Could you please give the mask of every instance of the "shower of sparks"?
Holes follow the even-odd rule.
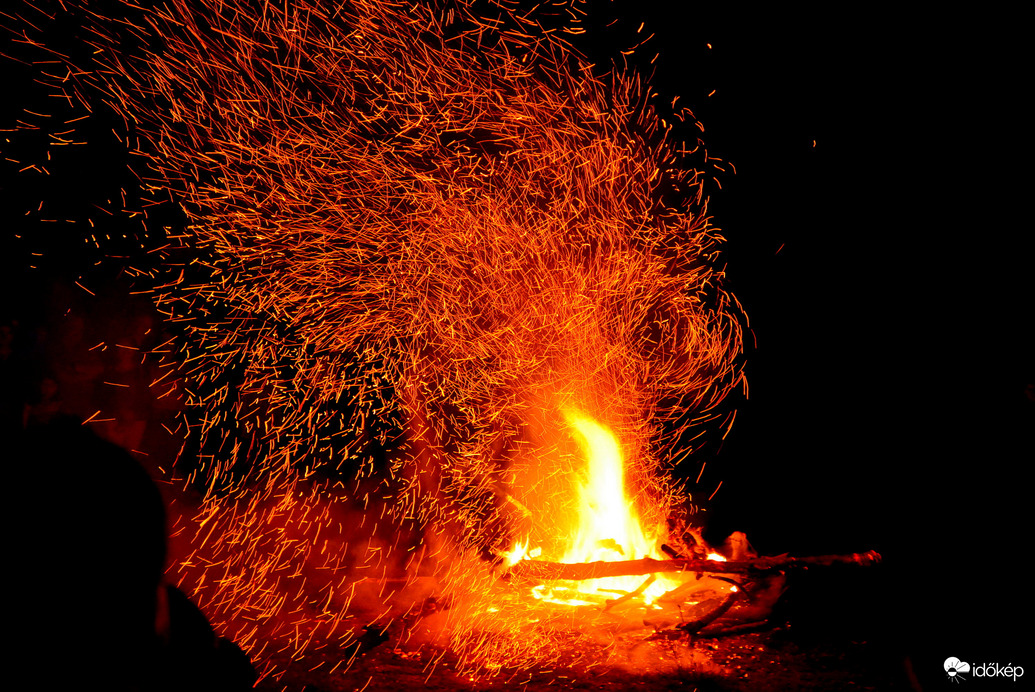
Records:
[[[154,8],[67,0],[51,12],[75,12],[83,58],[51,54],[39,78],[68,101],[89,108],[105,102],[124,116],[145,190],[155,204],[173,199],[187,216],[187,228],[153,251],[153,303],[178,330],[175,377],[186,397],[181,433],[199,453],[180,462],[207,497],[199,515],[172,530],[191,533],[192,554],[174,568],[214,622],[260,660],[278,650],[298,659],[312,649],[345,645],[366,621],[401,622],[415,615],[399,605],[400,584],[436,576],[439,595],[475,594],[493,579],[486,556],[503,556],[525,534],[547,542],[578,492],[569,477],[579,451],[562,411],[577,410],[607,426],[622,444],[629,492],[647,525],[658,526],[685,497],[668,479],[667,467],[687,454],[696,432],[715,420],[718,402],[739,382],[740,312],[715,264],[719,237],[706,219],[705,172],[693,170],[635,75],[596,76],[563,38],[581,31],[579,4],[550,10],[571,13],[560,31],[544,31],[537,12],[519,13],[507,3],[456,2],[437,9],[382,0],[348,3],[171,0]],[[484,605],[456,611],[451,647],[487,667],[551,656],[529,627],[520,642],[501,640],[470,615]],[[23,8],[16,32],[30,43],[47,16]]]

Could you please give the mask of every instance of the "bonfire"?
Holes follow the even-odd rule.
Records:
[[[170,476],[200,493],[200,507],[176,515],[174,531],[191,539],[172,571],[222,632],[242,644],[270,677],[279,675],[273,653],[299,660],[332,650],[343,671],[373,642],[431,650],[429,669],[447,653],[461,670],[489,676],[573,661],[597,666],[648,640],[718,634],[764,623],[787,570],[814,565],[874,563],[877,555],[759,558],[741,534],[719,549],[706,544],[690,515],[698,502],[672,475],[704,434],[722,434],[732,421],[726,395],[742,386],[742,310],[728,290],[717,254],[723,239],[707,214],[710,170],[723,164],[673,133],[672,122],[693,122],[693,114],[672,105],[662,118],[638,75],[589,64],[570,43],[583,29],[571,8],[523,10],[464,0],[429,7],[381,1],[352,3],[173,0],[156,7],[68,0],[40,13],[26,6],[2,20],[37,53],[38,77],[70,110],[65,138],[75,141],[75,122],[104,107],[120,114],[143,192],[140,202],[115,211],[141,220],[142,263],[130,268],[176,337],[148,355],[160,363],[153,389],[183,398],[177,435],[186,447]],[[75,51],[48,50],[47,34],[72,27]],[[171,206],[185,217],[181,228],[164,224]]]

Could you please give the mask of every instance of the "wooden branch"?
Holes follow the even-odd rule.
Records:
[[[697,638],[715,638],[749,632],[767,627],[770,624],[768,619],[761,619],[748,622],[733,624],[723,627],[709,628],[696,632],[693,636]]]
[[[655,574],[651,574],[641,585],[634,590],[624,594],[615,599],[610,599],[606,601],[604,608],[605,612],[613,607],[636,597],[643,593],[657,578]]]
[[[723,615],[738,601],[748,597],[741,588],[736,591],[729,593],[720,605],[694,622],[687,623],[676,628],[688,634],[694,634],[706,627]]]
[[[712,560],[690,559],[657,560],[651,558],[629,561],[582,563],[570,564],[531,560],[523,560],[510,568],[508,574],[513,578],[535,581],[568,580],[575,581],[598,578],[676,572],[731,574],[755,574],[793,569],[804,569],[837,565],[870,566],[880,562],[881,556],[873,550],[862,554],[832,555],[801,557],[779,556],[727,562]]]

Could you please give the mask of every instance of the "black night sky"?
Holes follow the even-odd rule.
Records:
[[[731,286],[748,313],[755,338],[749,348],[750,397],[708,472],[725,481],[710,512],[717,535],[744,529],[763,554],[842,552],[874,548],[886,557],[881,572],[816,583],[809,595],[798,594],[830,630],[837,631],[845,608],[867,632],[895,630],[898,645],[940,661],[947,649],[968,647],[993,660],[1019,649],[1024,596],[999,591],[1018,567],[1013,557],[1025,553],[1023,468],[1030,463],[1033,425],[1030,260],[1030,233],[1013,213],[1024,167],[1012,162],[1018,119],[1016,88],[1022,54],[1004,18],[924,16],[843,8],[821,12],[774,6],[758,14],[686,9],[678,20],[662,9],[643,17],[673,58],[659,58],[656,89],[683,93],[706,128],[703,137],[717,155],[736,164],[737,175],[724,179],[710,209],[729,239],[727,258]],[[1003,571],[988,569],[992,557],[1005,560]]]
[[[712,538],[744,530],[762,555],[880,551],[886,560],[876,571],[806,575],[790,600],[817,634],[882,639],[892,651],[911,653],[916,667],[938,667],[947,655],[1035,666],[1020,641],[1030,613],[1024,557],[1031,544],[1027,510],[1035,397],[1032,390],[1031,220],[1015,210],[1027,194],[1030,135],[1021,136],[1020,96],[1031,51],[1021,48],[1017,17],[913,15],[847,5],[816,12],[773,4],[764,10],[719,8],[719,3],[589,2],[592,31],[582,49],[608,56],[644,22],[643,34],[655,34],[634,59],[645,70],[655,53],[653,88],[664,102],[678,94],[705,126],[701,137],[713,155],[737,167],[713,188],[709,212],[728,240],[725,255],[730,286],[751,319],[747,353],[750,391],[726,440],[702,451],[707,465],[694,499],[703,500],[723,481],[706,515]],[[56,216],[118,193],[125,180],[122,148],[99,140],[55,163],[50,179],[23,173],[4,161],[1,181],[3,322],[46,320],[43,295],[52,283],[94,272],[93,285],[116,296],[123,286],[91,270],[92,257],[71,242],[72,231],[26,220],[25,213],[46,197]],[[1,128],[10,128],[23,107],[40,104],[23,69],[5,70]]]

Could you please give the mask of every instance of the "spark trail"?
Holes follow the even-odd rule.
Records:
[[[399,555],[375,560],[373,583],[399,574],[440,573],[474,552],[501,554],[517,525],[534,515],[540,535],[550,535],[550,506],[565,507],[565,488],[548,481],[575,449],[560,410],[583,410],[612,429],[630,462],[629,482],[646,518],[658,526],[683,497],[665,473],[741,376],[735,361],[741,350],[740,311],[715,263],[720,238],[707,219],[706,174],[687,165],[634,74],[597,75],[564,38],[580,31],[578,4],[559,7],[565,21],[495,3],[458,2],[435,8],[383,1],[346,3],[172,0],[151,10],[117,2],[66,2],[50,9],[76,14],[85,57],[53,55],[41,79],[74,104],[107,103],[125,116],[143,186],[155,203],[172,198],[187,215],[187,227],[154,254],[157,266],[188,265],[153,287],[156,306],[181,332],[178,360],[187,398],[183,430],[201,452],[191,477],[209,490],[195,541],[203,558],[185,560],[181,572],[198,572],[192,591],[215,620],[259,654],[264,621],[300,655],[313,643],[352,635],[341,622],[361,580],[357,554]],[[366,509],[367,533],[347,546],[354,517],[324,504],[347,498]],[[46,19],[23,9],[18,30],[29,41]],[[526,492],[530,482],[550,489],[544,496]],[[448,577],[453,589],[475,588]],[[498,646],[482,640],[464,650]]]

